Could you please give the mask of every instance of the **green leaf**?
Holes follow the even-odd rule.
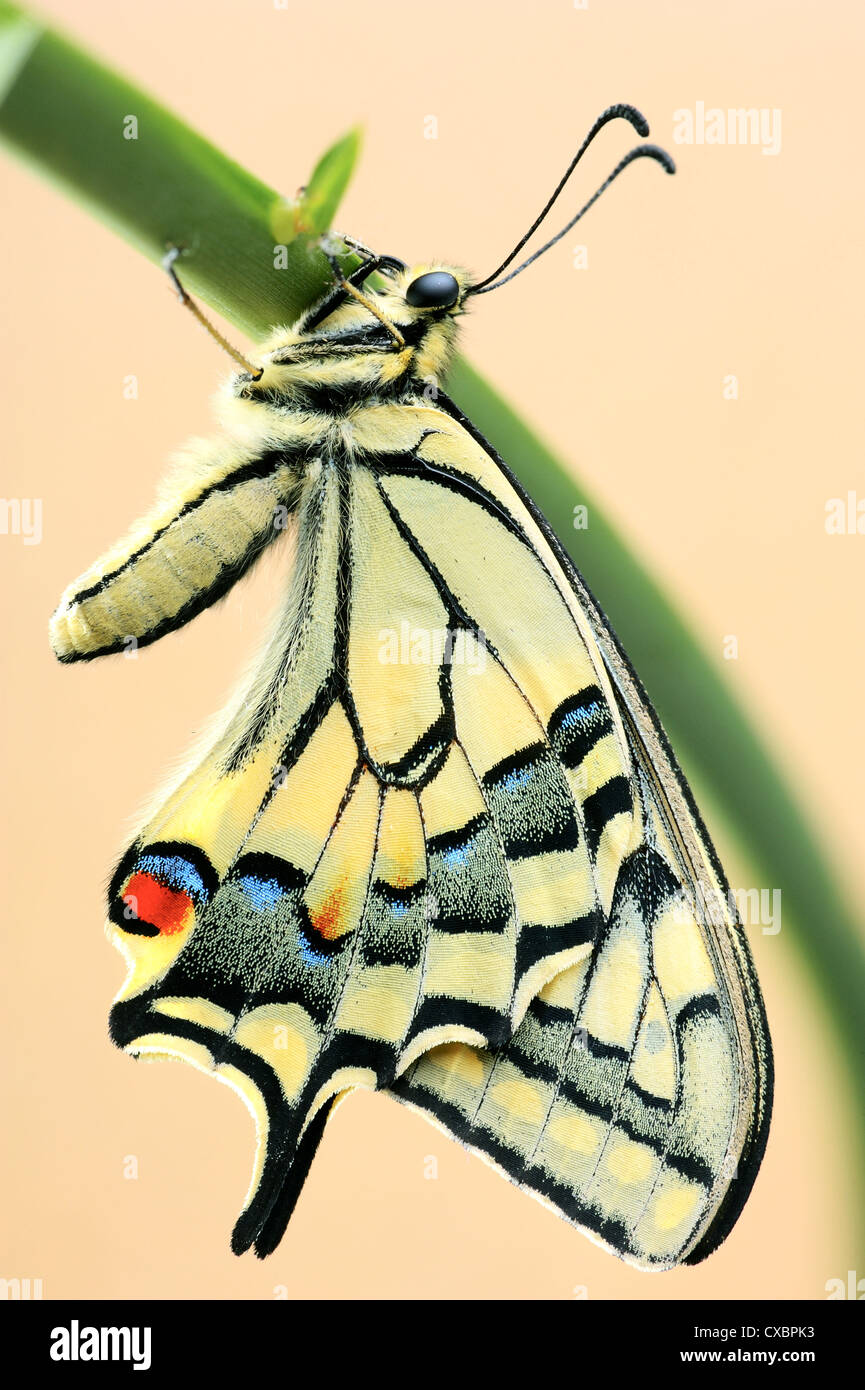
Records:
[[[0,0],[0,101],[14,83],[19,71],[26,61],[41,32],[39,24],[25,15],[15,7]]]
[[[301,231],[317,236],[330,230],[335,215],[349,182],[360,151],[361,133],[356,127],[328,150],[319,161],[315,168],[301,200]]]
[[[263,337],[274,324],[291,320],[324,293],[333,275],[325,257],[297,228],[287,235],[286,210],[293,206],[142,92],[68,41],[5,3],[0,8],[0,139],[158,264],[170,245],[183,248],[182,271],[184,285],[253,337]],[[352,131],[321,159],[301,205],[303,222],[316,232],[325,216],[332,216],[351,173],[360,138]]]

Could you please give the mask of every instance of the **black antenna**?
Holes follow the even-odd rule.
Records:
[[[484,293],[497,288],[513,278],[565,236],[627,166],[639,157],[649,157],[659,163],[670,175],[676,171],[674,161],[663,149],[651,144],[635,147],[619,163],[591,197],[561,231],[506,276],[497,278],[512,262],[545,219],[583,155],[600,130],[612,119],[623,117],[643,136],[649,133],[648,123],[635,107],[625,104],[617,104],[609,107],[598,117],[543,209],[511,252],[495,271],[479,283],[468,288],[465,294]]]

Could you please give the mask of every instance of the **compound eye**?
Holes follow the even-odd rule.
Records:
[[[454,275],[444,271],[431,271],[420,276],[410,283],[406,291],[406,302],[413,307],[426,308],[444,308],[452,306],[459,298],[459,285]]]

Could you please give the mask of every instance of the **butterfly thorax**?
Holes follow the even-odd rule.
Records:
[[[462,290],[468,281],[464,271],[448,268],[462,288],[457,303],[443,308],[414,307],[406,301],[405,289],[418,275],[436,267],[414,267],[388,280],[385,290],[364,289],[362,301],[349,296],[322,320],[316,305],[289,327],[278,327],[262,345],[259,356],[264,371],[257,380],[245,373],[235,376],[231,386],[232,394],[245,401],[278,409],[300,409],[338,413],[377,401],[389,401],[426,392],[444,376],[454,352],[458,329],[456,320],[463,310]]]

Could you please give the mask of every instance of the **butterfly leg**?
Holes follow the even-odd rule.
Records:
[[[355,238],[345,234],[333,232],[333,236],[342,242],[357,253],[364,259],[375,259],[376,253],[370,248]]]
[[[316,327],[350,297],[359,298],[375,315],[381,319],[396,337],[396,332],[390,324],[386,322],[365,296],[361,296],[358,288],[371,274],[380,269],[405,269],[404,263],[389,255],[378,255],[350,237],[340,235],[340,240],[365,257],[362,263],[346,277],[336,257],[322,246],[322,251],[328,260],[336,282],[331,292],[318,307],[313,316],[305,321],[304,328],[306,332]],[[398,339],[402,346],[401,334]]]
[[[183,306],[189,309],[198,321],[225,352],[257,381],[263,375],[263,368],[255,366],[218,331],[184,288],[175,269],[175,263],[182,253],[181,248],[172,245],[163,259],[162,267],[168,274]]]
[[[327,257],[337,282],[336,287],[315,313],[314,317],[304,325],[307,330],[316,326],[331,313],[348,297],[354,298],[381,322],[394,339],[396,345],[401,348],[405,346],[405,338],[368,295],[362,293],[358,287],[368,276],[381,267],[399,264],[391,257],[377,256],[365,261],[346,278],[336,258],[322,246],[323,254]]]
[[[359,283],[376,269],[380,268],[388,270],[403,271],[407,268],[405,263],[400,259],[390,255],[377,253],[353,237],[339,233],[332,234],[343,242],[370,264],[366,267],[358,267],[364,274],[356,281]],[[355,277],[358,272],[354,271],[349,279]]]

